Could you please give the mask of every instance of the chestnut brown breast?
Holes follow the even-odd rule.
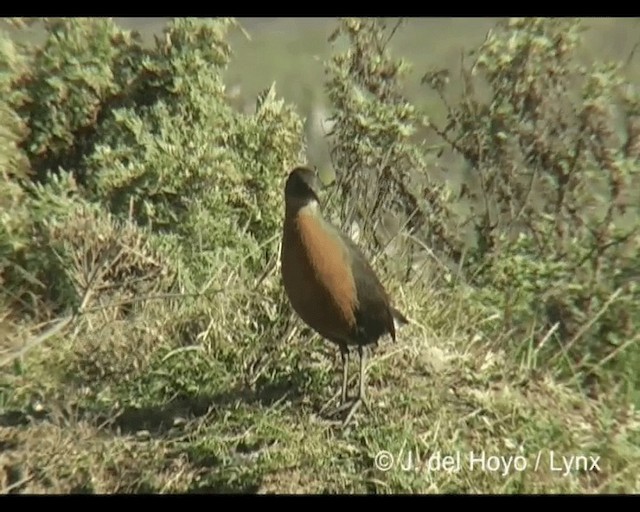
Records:
[[[299,316],[311,327],[321,335],[333,342],[343,344],[355,343],[354,337],[356,327],[357,291],[350,263],[349,253],[342,240],[324,226],[324,222],[311,207],[305,207],[292,214],[285,217],[281,259],[284,286],[292,306]]]

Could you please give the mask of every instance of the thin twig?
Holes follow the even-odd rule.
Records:
[[[558,329],[561,323],[557,322],[549,329],[549,330],[534,350],[534,353],[537,354],[542,348],[548,340]]]
[[[7,357],[0,363],[0,367],[4,367],[16,359],[21,357],[33,348],[39,345],[51,337],[55,335],[70,324],[75,315],[71,315],[59,320],[54,326],[53,326],[34,338],[26,344],[18,351]]]
[[[384,43],[382,48],[384,51],[391,40],[395,35],[397,31],[404,22],[404,18],[400,17],[396,23],[385,43]]]
[[[83,314],[99,311],[106,309],[127,305],[139,302],[155,300],[165,300],[177,298],[192,297],[203,297],[217,294],[226,290],[223,288],[218,289],[206,292],[182,293],[166,293],[134,297],[120,301],[108,303],[100,306],[96,306],[82,310]]]
[[[629,54],[625,63],[625,67],[629,66],[631,62],[638,47],[640,47],[640,42],[637,42],[633,47]]]
[[[562,351],[556,354],[552,359],[553,362],[559,355],[561,353],[566,355],[574,344],[588,331],[591,327],[605,312],[609,307],[618,297],[622,292],[624,288],[618,288],[609,298],[596,314],[585,323],[567,344],[566,346],[562,347]]]
[[[0,490],[0,494],[8,494],[13,490],[18,488],[27,483],[33,479],[33,478],[32,474],[28,476],[23,478],[7,486]]]
[[[615,349],[600,361],[594,366],[594,370],[600,368],[606,364],[610,360],[617,356],[627,348],[634,343],[638,342],[640,339],[640,335],[636,335]]]

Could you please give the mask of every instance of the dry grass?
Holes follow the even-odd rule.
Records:
[[[51,338],[2,375],[2,484],[5,492],[98,492],[254,492],[271,493],[364,492],[475,493],[638,492],[640,414],[615,399],[593,399],[554,378],[552,368],[521,367],[489,341],[474,336],[474,326],[484,319],[468,317],[457,293],[435,292],[416,283],[394,293],[414,323],[402,331],[398,344],[383,343],[368,369],[372,414],[361,413],[345,431],[316,417],[317,412],[338,386],[337,353],[322,341],[294,328],[288,341],[276,343],[277,329],[267,332],[257,346],[239,346],[232,355],[197,336],[189,350],[176,351],[174,342],[162,336],[151,337],[138,316],[126,323],[115,322],[100,330],[103,342],[98,345],[82,320],[64,336]],[[437,467],[444,456],[452,456],[460,465]],[[277,273],[264,280],[267,287],[277,284]],[[256,358],[256,348],[270,353],[268,358]],[[562,462],[572,456],[574,465],[567,470]],[[171,321],[167,319],[157,327],[161,333]],[[383,471],[375,464],[391,464]],[[94,372],[86,372],[90,359]]]

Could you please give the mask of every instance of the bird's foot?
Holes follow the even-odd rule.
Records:
[[[353,419],[358,409],[363,406],[369,414],[371,411],[368,401],[362,397],[356,397],[355,399],[346,401],[334,408],[324,413],[324,416],[328,418],[334,418],[345,413],[344,419],[340,422],[343,429],[353,420]]]
[[[332,418],[339,415],[353,406],[354,400],[348,400],[342,403],[337,406],[332,408],[328,408],[328,405],[334,401],[332,400],[326,404],[320,412],[321,415],[328,418]]]
[[[352,420],[355,414],[360,407],[364,407],[367,413],[370,414],[371,410],[368,400],[363,396],[359,396],[351,403],[347,413],[342,423],[342,427],[345,428]]]
[[[339,391],[333,395],[331,399],[326,402],[322,407],[318,413],[319,416],[335,416],[341,409],[341,407],[344,407],[344,402],[340,405],[333,408],[329,407],[337,400],[339,400],[341,392]]]

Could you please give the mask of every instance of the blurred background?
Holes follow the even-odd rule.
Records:
[[[276,83],[276,93],[294,104],[306,121],[306,133],[309,145],[308,154],[309,161],[321,168],[326,167],[328,156],[322,138],[327,129],[328,102],[324,94],[324,62],[332,55],[332,45],[326,40],[337,26],[337,18],[263,18],[239,17],[239,21],[246,32],[233,31],[229,39],[234,56],[227,70],[228,93],[237,109],[254,111],[256,94]],[[389,45],[395,54],[406,59],[411,65],[411,73],[405,85],[407,98],[435,119],[443,113],[441,104],[432,92],[419,83],[427,68],[447,68],[451,73],[451,88],[457,85],[462,54],[482,43],[488,32],[500,18],[443,18],[406,18]],[[640,61],[635,50],[640,40],[640,18],[585,18],[583,22],[585,29],[585,43],[581,49],[586,59],[613,59],[628,62],[627,71],[632,80],[640,79]],[[153,44],[154,36],[160,36],[169,18],[120,17],[115,19],[122,27],[139,32],[147,44]],[[20,33],[8,28],[16,37],[38,39],[44,34],[37,25]],[[389,25],[393,24],[396,19],[389,18]]]

